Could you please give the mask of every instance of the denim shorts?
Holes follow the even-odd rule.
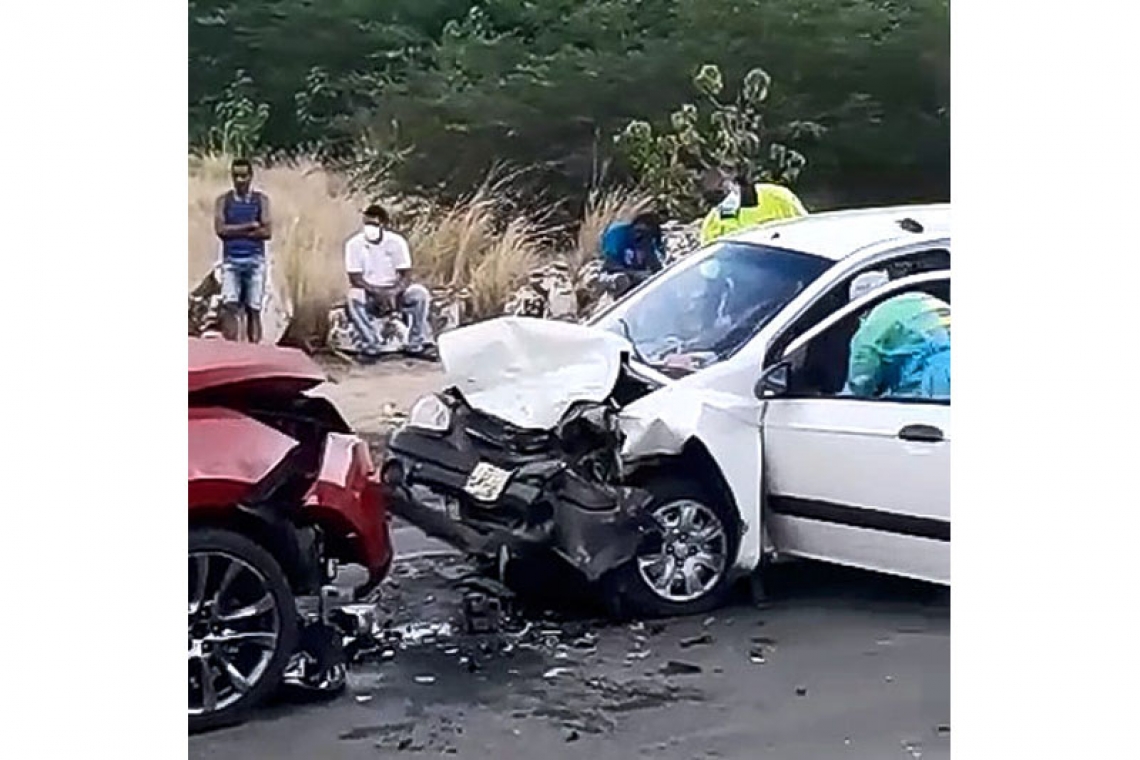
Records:
[[[260,257],[244,260],[222,261],[221,302],[226,305],[239,305],[252,310],[260,310],[264,299],[265,271],[265,259]]]

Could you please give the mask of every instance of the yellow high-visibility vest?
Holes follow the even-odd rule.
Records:
[[[791,190],[777,184],[758,184],[756,188],[758,199],[758,205],[754,207],[742,208],[732,217],[722,217],[718,208],[712,209],[703,221],[701,229],[701,244],[706,245],[725,235],[770,221],[795,218],[807,215],[807,211],[799,199]]]

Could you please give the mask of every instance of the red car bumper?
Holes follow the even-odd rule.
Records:
[[[356,435],[333,434],[328,435],[319,476],[305,498],[306,517],[322,526],[333,557],[344,563],[360,564],[367,570],[370,580],[369,587],[375,586],[386,574],[391,563],[392,555],[388,508],[366,443]]]

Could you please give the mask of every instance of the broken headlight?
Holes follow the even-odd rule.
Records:
[[[409,413],[408,426],[427,431],[443,433],[450,429],[452,415],[451,410],[436,394],[431,394],[422,397],[414,403]]]

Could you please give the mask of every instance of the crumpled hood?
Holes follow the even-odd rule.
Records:
[[[473,408],[522,428],[547,430],[555,427],[572,405],[581,401],[602,402],[612,392],[620,374],[622,355],[629,351],[629,345],[623,338],[603,330],[578,324],[521,317],[502,317],[450,331],[439,337],[439,350],[447,384],[458,389]]]

